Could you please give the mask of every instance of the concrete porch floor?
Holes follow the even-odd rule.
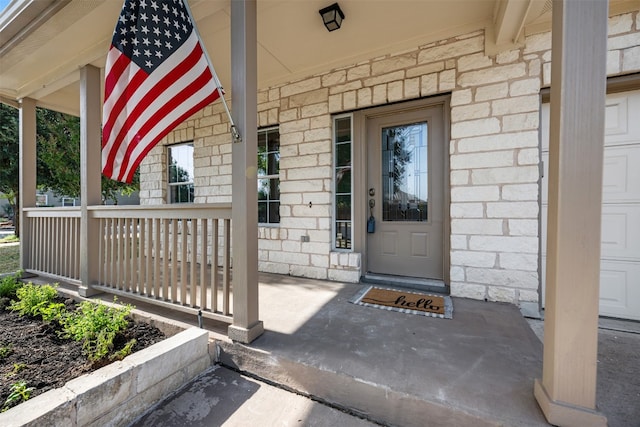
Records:
[[[541,321],[527,321],[514,305],[453,298],[453,319],[439,319],[360,306],[348,302],[363,286],[269,274],[260,274],[260,319],[264,321],[265,333],[249,345],[231,342],[222,333],[225,327],[205,319],[205,323],[217,345],[218,359],[222,366],[245,373],[250,377],[241,377],[238,373],[220,369],[208,374],[217,387],[206,387],[207,376],[195,381],[186,390],[201,390],[187,401],[193,413],[181,418],[179,425],[370,425],[363,420],[317,409],[318,401],[382,425],[405,426],[538,426],[547,424],[533,396],[533,379],[541,377],[542,343],[530,325],[542,334]],[[640,330],[637,323],[623,322],[631,325],[627,332],[609,328],[600,330],[598,409],[608,417],[610,426],[640,426]],[[300,395],[313,397],[316,417],[271,420]],[[179,313],[174,315],[136,301],[138,309],[193,325],[198,319]],[[183,390],[150,410],[147,417],[173,411],[179,398],[185,399]],[[233,423],[228,407],[237,413],[248,411],[242,419],[255,419],[255,423]],[[176,425],[175,420],[155,416],[153,426]],[[275,401],[268,404],[255,390],[268,391]],[[236,390],[222,385],[235,384]],[[143,418],[135,425],[145,425]],[[274,389],[274,385],[290,393]]]

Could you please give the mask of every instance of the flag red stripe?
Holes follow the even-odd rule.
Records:
[[[174,108],[176,104],[173,98],[179,96],[179,93],[174,95],[171,92],[171,86],[184,75],[184,69],[189,70],[195,66],[202,57],[202,52],[197,43],[191,52],[179,65],[172,69],[158,81],[155,84],[126,115],[126,119],[114,140],[113,147],[110,151],[107,163],[112,164],[116,161],[116,157],[122,149],[122,144],[126,144],[129,148],[137,146],[144,137],[146,133],[141,133],[138,128],[137,123],[142,115],[153,105],[154,101],[158,100],[162,97],[164,107],[171,104]],[[129,149],[123,154],[120,168],[127,169],[128,157],[126,153],[132,151]],[[150,143],[154,145],[158,141],[149,141],[144,143]],[[147,121],[154,121],[152,117],[147,117]],[[156,119],[162,119],[162,116],[155,115]],[[173,97],[165,101],[167,97]],[[135,133],[130,135],[133,130]],[[164,111],[168,111],[165,107]]]
[[[200,76],[173,97],[170,101],[166,103],[152,115],[135,134],[142,139],[148,136],[151,138],[148,144],[152,147],[161,139],[169,133],[172,129],[197,110],[190,109],[177,119],[167,123],[165,118],[170,117],[170,113],[175,110],[177,111],[195,95],[211,80],[212,76],[209,69],[205,68]],[[137,151],[139,140],[129,145],[128,146],[124,156],[119,179],[125,175],[126,170],[130,169],[129,162],[132,156],[134,156],[134,162],[140,158],[140,154],[137,155],[133,152]],[[212,103],[217,97],[217,91],[209,96]],[[160,128],[155,136],[148,134],[156,128]]]
[[[149,151],[154,148],[155,144],[156,143],[170,132],[173,128],[182,122],[193,114],[207,105],[215,101],[219,96],[219,92],[217,89],[215,92],[187,111],[171,123],[156,139],[155,143],[146,145],[144,149],[134,160],[130,167],[128,172],[124,177],[126,182],[130,183],[133,179],[133,177],[137,168]]]

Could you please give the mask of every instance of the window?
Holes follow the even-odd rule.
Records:
[[[334,119],[334,186],[335,190],[334,211],[334,241],[335,249],[352,249],[352,139],[351,116],[342,116]]]
[[[279,209],[280,205],[279,170],[279,161],[280,157],[279,148],[279,131],[277,127],[263,129],[258,131],[258,157],[257,161],[258,169],[257,175],[258,189],[258,222],[265,224],[278,224],[280,221]]]
[[[193,180],[194,174],[193,147],[192,143],[168,146],[168,181],[169,203],[192,203],[194,200],[194,189]]]

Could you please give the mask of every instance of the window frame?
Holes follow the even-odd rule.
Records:
[[[258,212],[258,225],[264,227],[279,227],[281,219],[279,211],[280,209],[280,152],[281,154],[280,145],[278,141],[278,148],[277,153],[278,157],[277,173],[262,175],[259,174],[259,167],[256,174],[256,184],[261,180],[267,180],[271,183],[272,180],[277,180],[278,184],[278,198],[272,200],[268,198],[266,201],[258,199],[258,208],[261,203],[267,203],[267,221],[270,217],[269,210],[274,202],[278,204],[277,222],[260,222],[259,211]],[[270,154],[275,153],[277,151],[269,151],[268,140],[269,132],[277,131],[279,142],[280,134],[279,125],[270,126],[259,128],[257,131],[258,141],[261,133],[265,133],[267,144],[265,154],[267,158],[266,168],[268,172],[270,168],[269,162]],[[257,160],[259,166],[259,158],[260,154],[258,145]]]
[[[167,150],[166,154],[167,158],[166,162],[167,166],[167,176],[166,180],[167,186],[167,204],[177,204],[194,203],[195,197],[194,174],[195,176],[195,163],[194,158],[195,148],[193,140],[169,145],[166,146]],[[190,175],[191,181],[179,181],[171,182],[171,160],[172,159],[171,150],[180,147],[191,146],[192,154]],[[192,199],[188,201],[177,201],[173,200],[173,189],[182,186],[190,186],[193,193]]]
[[[332,176],[332,241],[332,251],[341,252],[354,252],[355,241],[354,234],[355,229],[354,226],[354,187],[355,183],[354,158],[355,153],[354,126],[354,117],[352,113],[348,113],[332,116],[332,145],[333,153]],[[350,196],[350,220],[338,220],[337,207],[337,199],[338,195],[344,196],[348,193],[342,193],[338,194],[337,183],[337,175],[338,169],[343,168],[338,166],[338,151],[337,130],[336,121],[347,118],[350,120],[350,140],[349,138],[351,168],[350,179],[350,193],[347,194]],[[343,241],[338,241],[337,235],[338,229],[338,222],[348,224],[350,229],[350,239],[344,238],[344,246],[342,246]],[[340,143],[345,145],[345,142]]]

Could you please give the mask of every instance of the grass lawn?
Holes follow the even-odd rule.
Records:
[[[11,273],[16,272],[19,268],[19,253],[20,245],[8,245],[0,243],[0,274],[7,273]]]

